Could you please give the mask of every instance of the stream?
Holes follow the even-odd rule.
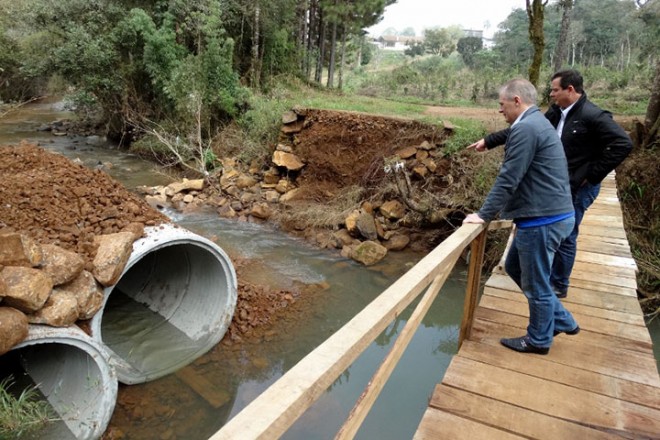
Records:
[[[301,240],[282,233],[271,226],[223,219],[214,214],[165,212],[174,222],[202,236],[211,237],[229,254],[250,260],[250,270],[244,275],[251,283],[270,286],[275,289],[295,289],[300,286],[319,286],[305,303],[304,312],[277,322],[260,343],[220,344],[189,366],[174,374],[142,385],[120,385],[118,400],[108,431],[108,438],[127,439],[195,440],[208,438],[300,360],[347,322],[418,261],[423,255],[402,252],[389,254],[383,262],[368,268],[341,257],[338,253],[318,249]],[[456,349],[462,311],[467,268],[459,264],[429,311],[356,437],[360,439],[398,440],[412,438],[426,408],[435,384],[440,382]],[[55,136],[38,128],[59,118],[72,117],[57,104],[44,102],[30,105],[0,120],[0,145],[13,144],[25,139],[93,167],[101,163],[112,163],[107,172],[129,189],[142,185],[166,184],[170,181],[155,165],[128,154],[104,142],[89,144],[86,138]],[[408,319],[414,304],[400,315],[330,387],[308,411],[284,434],[283,439],[297,440],[332,439]],[[191,373],[202,376],[222,404],[212,405],[186,385],[184,378]],[[657,358],[660,359],[660,321],[650,325]]]

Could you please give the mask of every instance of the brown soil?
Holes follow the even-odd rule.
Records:
[[[356,185],[368,188],[384,179],[383,158],[393,156],[396,151],[406,147],[419,145],[425,141],[435,144],[442,144],[443,140],[449,135],[449,131],[415,121],[382,117],[356,113],[309,110],[304,111],[304,129],[291,139],[296,154],[304,160],[306,165],[297,183],[308,192],[312,192],[318,202],[332,198],[344,189]]]
[[[17,147],[11,146],[0,146],[0,201],[0,229],[7,228],[24,232],[42,244],[55,244],[80,254],[90,263],[95,253],[93,242],[94,235],[107,234],[121,231],[131,223],[141,223],[145,225],[154,225],[167,221],[166,217],[148,206],[139,198],[102,171],[92,170],[70,161],[61,155],[50,153],[36,146],[24,143]]]

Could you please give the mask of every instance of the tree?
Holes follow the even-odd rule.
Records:
[[[425,47],[424,43],[417,41],[409,41],[407,44],[407,48],[404,50],[404,54],[408,56],[414,57],[423,55],[425,51]]]
[[[252,37],[251,60],[249,75],[250,83],[253,87],[259,87],[261,69],[260,62],[260,52],[259,48],[261,24],[260,19],[261,9],[259,0],[254,0],[253,19],[253,33]]]
[[[474,54],[479,51],[483,49],[483,40],[478,37],[464,37],[459,39],[457,45],[457,50],[461,56],[466,65],[470,67],[474,67]]]
[[[622,47],[628,49],[631,43],[630,36],[626,31],[634,27],[630,20],[635,12],[635,5],[630,1],[606,0],[580,0],[574,4],[574,16],[580,19],[585,38],[580,48],[582,55],[577,61],[582,64],[607,66],[609,62],[620,67],[624,66],[626,62],[621,55]]]
[[[342,17],[346,12],[342,8],[343,5],[339,4],[339,0],[333,0],[333,2],[326,7],[328,21],[331,23],[332,28],[331,35],[330,50],[328,66],[327,88],[334,88],[334,78],[336,53],[337,33],[337,28]]]
[[[518,8],[513,11],[499,27],[500,30],[495,34],[495,46],[493,50],[498,56],[501,65],[506,64],[517,70],[527,69],[532,59],[533,52],[529,38],[529,29],[528,18],[525,10]]]
[[[402,36],[416,37],[416,33],[413,27],[406,27],[401,33]]]
[[[433,29],[424,29],[424,46],[427,52],[444,57],[448,56],[456,49],[456,40],[454,40],[450,31],[446,28],[437,28]]]
[[[555,72],[560,70],[567,57],[568,38],[571,20],[571,13],[573,5],[573,0],[559,0],[557,6],[562,10],[562,15],[559,38],[555,51],[553,69]]]
[[[534,50],[532,62],[529,67],[529,81],[536,86],[538,85],[541,67],[543,59],[543,53],[545,45],[543,26],[544,22],[544,16],[545,6],[548,0],[543,1],[539,0],[526,0],[526,9],[529,22],[529,38]]]

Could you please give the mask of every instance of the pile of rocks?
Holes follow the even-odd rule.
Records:
[[[114,285],[121,274],[130,255],[133,242],[144,234],[144,226],[155,226],[169,220],[102,171],[88,169],[61,156],[29,143],[23,143],[17,146],[0,146],[0,221],[0,355],[27,337],[28,323],[47,324],[53,326],[68,326],[77,321],[91,318],[103,304],[103,287]]]
[[[310,193],[309,188],[315,184],[305,173],[310,158],[299,155],[299,144],[296,135],[307,128],[306,113],[290,111],[283,115],[280,140],[272,154],[270,166],[264,170],[257,162],[245,167],[233,158],[223,158],[220,171],[206,180],[186,180],[165,186],[137,188],[152,207],[161,209],[166,207],[185,212],[210,206],[215,208],[221,217],[249,221],[277,220],[277,215],[289,206],[306,203]],[[407,247],[412,240],[405,227],[412,210],[396,198],[370,203],[362,203],[360,207],[351,212],[335,230],[316,230],[305,225],[301,227],[304,236],[324,248],[333,248],[341,250],[342,255],[366,265],[372,265],[383,259],[389,251],[399,251]],[[441,148],[433,142],[425,140],[415,145],[411,145],[391,151],[378,152],[382,159],[392,160],[390,169],[382,172],[405,172],[416,181],[438,178],[446,165]],[[445,124],[445,132],[451,132],[454,128]]]
[[[97,251],[90,271],[84,270],[85,262],[81,255],[53,244],[40,244],[20,232],[0,231],[0,356],[27,337],[29,323],[63,327],[69,326],[77,321],[90,319],[101,308],[103,301],[103,288],[114,285],[118,280],[131,254],[133,242],[143,235],[143,226],[135,222],[127,231],[95,237]]]

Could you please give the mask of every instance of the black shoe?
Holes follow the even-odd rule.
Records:
[[[580,328],[578,324],[575,329],[567,331],[562,331],[554,330],[553,335],[553,337],[558,335],[562,333],[564,333],[568,335],[576,335],[580,332]]]
[[[567,297],[567,292],[563,292],[556,289],[553,289],[556,296],[558,298],[562,299]]]
[[[522,336],[524,337],[512,338],[503,338],[500,340],[501,344],[508,348],[519,352],[528,353],[540,354],[544,355],[549,352],[549,347],[537,347],[531,344],[528,336]]]

